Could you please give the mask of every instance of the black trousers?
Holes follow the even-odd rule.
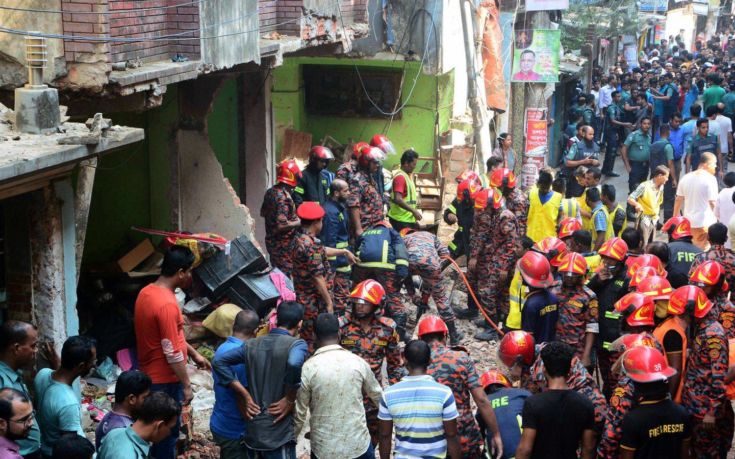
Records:
[[[648,179],[649,171],[649,161],[634,161],[630,160],[629,163],[631,167],[628,180],[629,189],[629,193],[635,190],[639,184]],[[630,215],[635,211],[629,203],[627,206],[626,212]]]

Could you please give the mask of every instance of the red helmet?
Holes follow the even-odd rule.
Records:
[[[677,240],[684,237],[692,237],[691,227],[691,223],[686,217],[680,216],[676,216],[671,218],[663,225],[662,230],[666,232],[670,232],[672,239]]]
[[[328,147],[320,146],[315,146],[311,148],[309,155],[309,161],[318,160],[325,160],[330,161],[335,158],[332,152]]]
[[[383,286],[378,282],[372,279],[368,279],[361,282],[355,286],[350,295],[351,298],[369,303],[377,306],[381,304],[385,293]]]
[[[583,276],[587,274],[588,267],[585,258],[580,254],[573,252],[569,252],[562,260],[562,261],[558,268],[558,272],[563,275],[579,275]]]
[[[490,185],[499,189],[505,187],[512,189],[516,187],[517,182],[516,177],[512,170],[505,168],[500,168],[494,170],[491,175],[490,180]]]
[[[500,209],[504,204],[504,200],[500,192],[492,188],[486,188],[477,192],[473,197],[475,204],[475,209],[482,210],[486,209],[491,204],[493,209]]]
[[[624,372],[629,378],[635,382],[644,383],[659,381],[665,381],[676,374],[678,372],[669,366],[666,357],[657,349],[645,346],[639,346],[626,351],[623,357],[622,366]]]
[[[562,220],[560,224],[558,235],[559,238],[562,239],[572,236],[574,232],[583,228],[581,220],[574,218],[567,217]]]
[[[533,248],[537,251],[546,255],[549,260],[550,265],[557,267],[561,264],[563,259],[566,255],[568,253],[566,244],[558,238],[554,237],[547,237],[534,244]]]
[[[373,147],[379,148],[381,150],[387,155],[394,155],[397,151],[391,141],[385,136],[380,134],[377,134],[372,137],[370,144]]]
[[[498,357],[506,366],[511,367],[517,363],[521,362],[530,366],[533,362],[535,355],[535,342],[533,336],[527,332],[519,330],[515,330],[507,333],[502,338],[498,348]]]
[[[653,276],[657,276],[658,274],[655,268],[648,266],[644,266],[637,269],[631,279],[629,283],[629,288],[637,288],[641,281],[642,281],[648,277]]]
[[[421,337],[428,334],[437,333],[441,333],[448,334],[448,328],[446,324],[440,317],[433,315],[426,315],[419,321],[418,326],[418,336]]]
[[[465,193],[468,199],[472,199],[473,196],[481,189],[481,185],[479,185],[479,182],[476,182],[470,179],[465,179],[457,185],[457,197],[458,201],[462,202],[465,198]]]
[[[379,163],[385,159],[385,155],[382,150],[375,147],[363,146],[360,150],[358,158],[358,164],[362,167],[367,168],[370,162],[374,161]]]
[[[455,180],[458,184],[465,180],[469,180],[475,182],[478,189],[482,187],[482,182],[480,177],[478,173],[471,169],[467,169],[457,176]]]
[[[620,238],[614,237],[604,242],[598,251],[598,254],[618,261],[623,261],[626,257],[628,249],[627,243]]]
[[[287,185],[295,187],[297,185],[297,181],[301,176],[301,172],[298,165],[294,159],[288,159],[283,161],[278,165],[277,170],[277,183],[283,183]]]
[[[626,263],[628,267],[628,277],[632,278],[635,273],[640,267],[648,266],[654,268],[659,276],[666,276],[666,271],[662,262],[657,256],[650,254],[645,254],[632,258]]]
[[[628,333],[619,337],[612,343],[611,348],[614,352],[624,352],[635,347],[643,346],[652,348],[656,348],[657,344],[653,336],[647,333]]]
[[[501,385],[508,388],[511,387],[510,381],[508,379],[503,373],[498,370],[490,370],[480,375],[480,383],[483,388],[486,389],[491,385],[496,384]]]
[[[655,301],[658,300],[668,300],[673,289],[672,288],[670,283],[665,277],[657,276],[653,276],[642,279],[637,286],[637,292],[642,293]]]
[[[630,326],[654,326],[654,304],[652,298],[641,293],[636,292],[632,292],[625,295],[614,305],[615,311],[619,312],[625,315],[626,322]]]
[[[697,266],[690,276],[690,284],[701,287],[718,285],[722,281],[722,291],[725,292],[729,290],[729,285],[725,279],[726,273],[720,262],[709,260]]]
[[[554,281],[551,275],[551,268],[546,256],[540,253],[532,251],[528,251],[521,257],[517,263],[517,267],[524,281],[532,287],[541,288],[546,288],[552,285]]]
[[[358,142],[353,145],[353,152],[352,157],[353,159],[357,159],[360,155],[360,153],[363,147],[367,147],[371,146],[366,142],[362,141]]]
[[[702,318],[709,312],[713,305],[703,290],[696,286],[690,285],[686,285],[674,290],[670,297],[668,308],[668,313],[674,315],[681,315],[688,312],[698,318]]]

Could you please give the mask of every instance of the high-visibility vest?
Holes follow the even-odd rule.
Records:
[[[586,200],[587,190],[586,188],[582,194],[576,198],[579,205],[581,211],[587,212],[591,212],[593,210],[587,205]],[[594,234],[595,232],[593,227],[592,218],[586,217],[581,213],[582,219],[582,225],[583,229],[587,230]]]
[[[521,275],[519,270],[516,267],[509,289],[509,313],[507,317],[505,325],[507,328],[516,330],[521,329],[522,321],[522,306],[528,293],[528,287],[523,284]]]
[[[667,333],[672,330],[678,333],[682,340],[681,364],[681,368],[679,384],[675,394],[674,401],[680,404],[681,402],[682,392],[685,380],[687,356],[687,335],[686,331],[687,327],[686,322],[678,316],[671,316],[663,321],[653,332],[653,334],[660,344],[664,345],[664,338]]]
[[[616,207],[612,210],[614,211],[610,214],[610,218],[609,222],[611,226],[612,226],[615,215],[620,211],[622,211],[623,215],[625,215],[625,217],[622,226],[620,230],[616,236],[618,237],[622,237],[622,236],[623,231],[627,228],[627,213],[625,209],[619,204],[616,204]]]
[[[553,237],[557,235],[556,228],[560,205],[563,199],[561,193],[553,192],[552,197],[542,205],[537,188],[532,188],[529,194],[529,207],[527,225],[527,236],[531,238],[534,242],[538,242],[547,237]]]
[[[412,213],[398,206],[395,202],[395,190],[393,190],[390,207],[387,216],[397,221],[408,223],[416,223],[416,218]],[[415,185],[409,175],[403,170],[400,169],[394,172],[393,178],[400,176],[404,177],[406,184],[406,194],[404,201],[406,204],[415,209],[417,205],[417,195]]]
[[[574,198],[565,198],[567,199],[562,199],[561,204],[562,219],[565,218],[577,218],[580,213],[580,206],[578,201]]]
[[[602,262],[601,256],[595,252],[590,252],[586,253],[582,253],[587,263],[588,271],[586,278],[586,281],[589,281],[594,275],[596,273]]]
[[[592,227],[590,231],[594,238],[596,234],[596,231],[594,227],[594,221],[596,216],[599,212],[603,212],[606,217],[607,225],[605,237],[605,241],[611,239],[614,235],[612,224],[612,221],[606,208],[603,204],[600,208],[593,212],[591,217]]]
[[[654,184],[651,180],[644,182],[644,190],[641,196],[636,201],[642,208],[642,214],[651,217],[656,217],[659,215],[660,207],[663,201],[663,190],[659,193]]]

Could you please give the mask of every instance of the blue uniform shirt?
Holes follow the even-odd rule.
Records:
[[[503,388],[487,396],[495,414],[503,445],[504,452],[500,459],[510,459],[514,457],[517,448],[520,441],[522,430],[522,411],[525,400],[532,395],[528,390],[516,388]],[[488,436],[487,427],[478,412],[476,418],[481,429],[486,437]]]
[[[340,203],[336,202],[332,199],[328,199],[323,206],[325,213],[323,220],[323,226],[319,238],[325,247],[338,248],[349,248],[348,214],[344,205]],[[330,268],[333,272],[338,268],[349,267],[349,264],[345,256],[338,256],[333,259],[329,259]]]
[[[533,292],[528,295],[524,303],[522,310],[522,330],[533,334],[536,343],[550,342],[554,340],[556,331],[556,324],[558,317],[558,299],[550,292],[544,290],[536,292]]]
[[[234,392],[229,388],[219,384],[219,377],[217,373],[213,373],[214,382],[215,402],[213,411],[210,420],[210,429],[213,433],[230,440],[237,440],[244,436],[246,427],[245,422],[238,408],[237,401]],[[215,358],[224,354],[232,349],[241,348],[245,346],[240,339],[231,336],[217,348],[215,354]],[[239,382],[245,387],[247,387],[246,369],[243,362],[232,367]]]

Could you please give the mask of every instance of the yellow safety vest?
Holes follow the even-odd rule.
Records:
[[[594,227],[594,221],[596,216],[599,212],[603,212],[606,217],[607,225],[605,237],[605,241],[611,239],[614,235],[612,224],[612,220],[610,217],[609,213],[603,204],[599,209],[593,212],[590,221],[592,222],[592,226],[590,231],[593,236],[593,240],[596,236],[597,232]]]
[[[586,281],[589,281],[594,275],[597,271],[602,261],[601,256],[595,253],[595,254],[584,256],[587,263],[588,269],[587,278],[586,276]]]
[[[660,207],[663,201],[663,187],[661,192],[657,191],[653,182],[651,180],[644,182],[644,189],[642,195],[635,200],[642,208],[642,214],[651,217],[657,217],[660,211]]]
[[[565,198],[567,199],[562,199],[561,204],[562,218],[577,218],[579,211],[580,207],[578,201],[574,198]]]
[[[560,205],[563,199],[561,193],[553,192],[552,196],[546,203],[542,204],[539,196],[538,189],[534,187],[529,191],[529,207],[527,225],[527,236],[531,238],[534,242],[538,242],[547,237],[553,237],[557,235],[556,228]]]
[[[611,215],[610,221],[610,225],[612,226],[614,218],[614,216],[619,212],[617,211],[622,211],[625,216],[622,227],[616,236],[618,237],[622,237],[623,230],[624,231],[627,227],[627,213],[623,207],[619,204],[616,204],[616,206]]]
[[[387,216],[397,221],[408,223],[415,223],[416,220],[414,215],[410,212],[398,206],[395,202],[395,191],[392,191],[392,197],[390,206]],[[417,195],[415,185],[409,175],[401,169],[394,172],[393,179],[399,176],[403,176],[406,183],[406,195],[403,201],[415,210],[417,203]]]
[[[581,196],[576,198],[578,203],[580,207],[580,212],[582,220],[583,229],[587,230],[594,234],[594,230],[592,220],[590,217],[585,217],[581,212],[582,211],[587,212],[591,212],[591,208],[587,205],[586,200],[587,189],[585,189]]]
[[[516,268],[510,285],[509,294],[509,313],[506,320],[506,326],[507,328],[516,330],[521,329],[522,321],[522,306],[528,293],[528,286],[523,285],[520,271]]]

